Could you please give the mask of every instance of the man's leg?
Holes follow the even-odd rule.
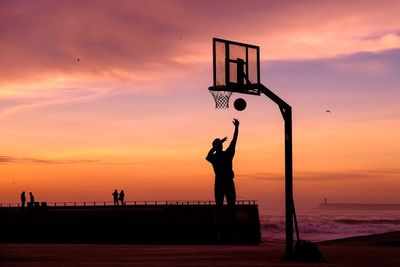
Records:
[[[224,187],[222,183],[220,182],[215,182],[214,191],[215,201],[216,205],[215,216],[216,238],[218,241],[222,241],[223,237],[224,228],[223,223],[223,211],[224,191]]]
[[[223,210],[224,192],[224,187],[222,183],[220,182],[215,182],[214,191],[215,200],[216,206],[216,220],[217,222],[221,222],[223,215]]]
[[[235,181],[231,180],[230,181],[226,183],[226,191],[227,205],[231,207],[231,206],[235,206],[236,202],[236,194],[234,182]]]
[[[224,194],[223,186],[219,181],[218,183],[216,182],[214,187],[214,191],[215,201],[217,207],[221,207],[223,206]]]
[[[229,234],[228,238],[232,240],[233,243],[236,239],[237,238],[236,229],[236,214],[235,210],[236,198],[236,194],[234,182],[235,181],[231,180],[226,183],[226,190],[227,206],[228,210],[227,215],[227,219],[229,223],[227,225],[227,230]]]

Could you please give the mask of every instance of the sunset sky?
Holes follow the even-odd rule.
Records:
[[[180,1],[0,1],[0,202],[18,202],[21,190],[33,191],[38,201],[109,201],[114,188],[125,190],[127,200],[213,200],[213,170],[205,158],[214,137],[233,136],[232,118],[238,118],[241,122],[234,166],[238,199],[259,199],[262,209],[281,208],[284,203],[284,164],[283,121],[277,105],[265,97],[245,96],[248,105],[245,111],[215,110],[213,100],[207,88],[212,84],[212,38],[217,37],[258,45],[261,51],[261,81],[293,106],[294,162],[294,194],[299,207],[315,207],[326,197],[330,202],[400,203],[400,1]]]

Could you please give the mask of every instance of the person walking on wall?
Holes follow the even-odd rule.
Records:
[[[119,194],[119,199],[121,203],[121,206],[124,206],[125,204],[124,200],[125,196],[124,190],[121,190]]]
[[[114,203],[114,206],[118,206],[119,205],[118,200],[118,193],[116,188],[115,190],[112,194]]]
[[[24,210],[26,202],[26,197],[25,192],[24,190],[21,194],[20,198],[21,200],[21,206]]]

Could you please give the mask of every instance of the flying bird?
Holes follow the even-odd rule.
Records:
[[[326,113],[333,113],[329,110],[326,110]]]

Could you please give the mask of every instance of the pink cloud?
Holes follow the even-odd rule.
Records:
[[[331,56],[338,53],[355,52],[361,50],[377,50],[386,49],[398,45],[399,39],[391,33],[400,28],[400,20],[393,19],[396,5],[400,5],[397,1],[371,1],[363,2],[363,6],[349,1],[324,2],[316,1],[217,1],[62,1],[26,1],[20,2],[2,1],[0,11],[0,49],[2,53],[0,59],[1,83],[7,83],[41,81],[54,77],[65,76],[73,80],[87,79],[92,80],[106,79],[111,80],[162,80],[167,75],[181,75],[192,70],[194,63],[211,61],[210,50],[211,37],[216,36],[237,39],[263,46],[262,55],[267,58],[301,58]],[[360,38],[379,31],[386,31],[388,36],[372,40]]]

